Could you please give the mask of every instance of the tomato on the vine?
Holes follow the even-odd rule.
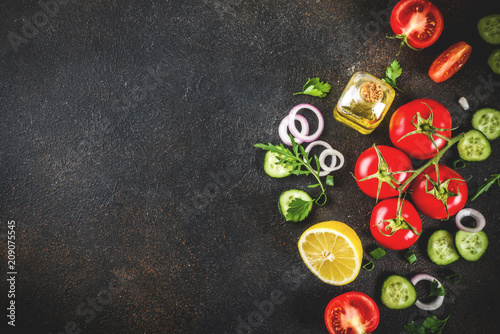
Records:
[[[391,12],[390,24],[393,31],[396,35],[395,38],[402,39],[401,45],[405,44],[414,49],[420,49],[428,47],[438,40],[443,30],[444,23],[442,14],[436,6],[427,0],[400,0]]]
[[[452,169],[442,164],[438,164],[439,176],[439,181],[438,181],[435,164],[427,168],[413,180],[410,186],[412,200],[417,209],[427,216],[434,219],[446,219],[455,214],[463,208],[467,200],[468,194],[468,188],[466,183],[462,176]]]
[[[391,117],[389,128],[389,133],[392,143],[401,150],[411,157],[417,159],[428,159],[433,157],[437,154],[438,150],[444,147],[451,136],[452,119],[448,110],[440,103],[431,99],[421,98],[410,102],[402,106],[395,111]]]
[[[398,196],[399,193],[397,188],[412,175],[412,165],[410,160],[406,154],[395,148],[388,146],[380,145],[374,146],[364,151],[358,158],[355,165],[354,175],[359,187],[364,193],[373,198],[382,199]]]
[[[360,334],[369,333],[374,331],[378,325],[380,320],[380,315],[378,307],[372,298],[365,294],[357,291],[351,291],[338,296],[331,300],[325,311],[325,320],[326,326],[330,334],[339,334],[343,333]]]
[[[444,81],[448,79],[452,76],[466,63],[470,56],[472,50],[471,46],[463,42],[458,42],[447,49],[436,58],[431,65],[428,73],[431,79],[438,83]]]
[[[370,230],[373,237],[382,247],[395,250],[400,250],[405,249],[414,244],[421,234],[422,228],[422,223],[419,215],[416,209],[410,202],[396,198],[391,198],[382,201],[377,204],[372,211],[370,222]]]

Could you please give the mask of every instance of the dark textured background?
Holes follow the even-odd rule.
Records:
[[[491,245],[483,258],[475,264],[460,260],[447,267],[436,266],[426,257],[426,242],[431,232],[442,227],[455,232],[454,221],[444,222],[423,218],[425,231],[417,244],[412,247],[420,260],[408,266],[401,252],[392,251],[370,272],[362,270],[355,281],[343,287],[327,286],[311,274],[301,261],[296,244],[301,233],[312,224],[327,220],[341,220],[357,230],[366,252],[376,247],[367,225],[375,201],[361,193],[351,175],[357,156],[374,143],[391,145],[388,135],[389,116],[396,108],[416,98],[434,98],[449,108],[458,131],[469,129],[471,111],[484,106],[500,108],[500,76],[492,74],[485,61],[495,47],[480,40],[475,26],[478,18],[500,10],[485,1],[434,1],[444,15],[444,33],[434,45],[418,53],[405,48],[398,57],[404,71],[398,82],[404,94],[398,93],[387,119],[370,135],[364,136],[334,121],[331,110],[353,72],[363,70],[380,77],[398,52],[398,42],[384,38],[391,33],[387,18],[394,1],[260,0],[131,1],[127,0],[64,1],[44,14],[37,1],[3,0],[0,4],[0,189],[1,239],[0,267],[6,276],[7,221],[16,220],[17,253],[16,324],[40,333],[173,333],[326,333],[322,313],[332,297],[354,289],[371,295],[380,305],[381,320],[376,333],[401,333],[403,324],[420,315],[415,307],[400,311],[383,308],[378,294],[384,278],[393,273],[408,277],[424,271],[441,279],[451,273],[462,273],[462,283],[449,289],[444,306],[436,313],[441,317],[451,314],[445,333],[499,333],[498,318],[499,235],[498,186],[468,205],[484,213]],[[267,177],[262,170],[263,152],[252,147],[255,142],[280,142],[277,130],[280,120],[298,103],[312,103],[324,113],[326,124],[322,138],[346,155],[346,167],[334,173],[336,187],[328,189],[328,203],[299,224],[285,223],[275,205],[280,192],[290,188],[305,188],[313,180],[303,176],[278,180]],[[452,79],[436,85],[426,74],[432,60],[450,45],[463,39],[474,48],[469,62]],[[491,158],[484,163],[470,163],[461,171],[473,193],[489,174],[499,171],[499,140],[495,141]],[[332,90],[325,99],[294,95],[311,76],[332,83]],[[278,296],[283,303],[259,311],[265,300]],[[462,95],[468,98],[473,110],[463,111],[456,102]],[[1,308],[7,308],[6,280],[1,278]],[[453,148],[443,161],[450,164],[458,155]],[[19,35],[17,51],[8,39]]]

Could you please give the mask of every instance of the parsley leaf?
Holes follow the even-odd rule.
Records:
[[[327,201],[326,189],[320,177],[320,164],[317,156],[309,157],[309,153],[305,151],[304,147],[297,143],[290,133],[290,137],[292,144],[292,149],[291,151],[285,148],[283,144],[275,145],[270,143],[266,144],[260,143],[254,144],[254,147],[260,148],[264,150],[274,152],[280,155],[281,159],[278,163],[284,163],[286,167],[292,166],[293,168],[290,172],[291,174],[300,175],[307,175],[311,174],[316,178],[317,183],[310,186],[309,188],[320,187],[321,193],[317,198],[312,201],[307,201],[297,198],[290,202],[286,218],[299,218],[299,221],[304,219],[307,215],[308,207],[314,203],[322,207]],[[311,164],[314,159],[316,169],[313,168]]]
[[[441,334],[444,327],[450,316],[449,314],[445,319],[441,320],[435,315],[433,314],[428,317],[421,323],[416,323],[414,320],[404,326],[404,329],[410,334],[428,334],[426,333],[435,334]]]
[[[446,294],[444,288],[444,287],[442,284],[439,288],[439,283],[435,280],[431,282],[430,286],[431,290],[429,294],[429,296],[443,296]]]
[[[396,59],[392,61],[392,63],[387,67],[386,72],[386,77],[381,80],[385,82],[388,84],[399,91],[402,92],[397,86],[396,83],[397,78],[402,75],[402,69],[398,61]]]
[[[496,181],[500,187],[500,173],[496,174],[491,174],[489,179],[484,179],[485,183],[482,184],[478,189],[475,194],[472,198],[471,201],[475,200],[476,198],[484,192],[488,191],[489,189],[495,182]]]
[[[309,212],[312,205],[313,201],[307,201],[297,197],[298,198],[295,198],[290,202],[289,207],[286,214],[286,219],[289,221],[301,221],[306,218]]]
[[[326,96],[329,91],[330,93],[331,86],[330,84],[321,82],[319,78],[309,78],[307,82],[303,87],[303,91],[301,92],[294,93],[293,95],[303,94],[308,95],[314,96],[322,98]]]

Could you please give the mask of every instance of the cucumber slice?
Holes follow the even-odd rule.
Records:
[[[492,108],[483,108],[476,111],[473,115],[472,120],[472,124],[473,128],[479,130],[485,135],[488,140],[494,140],[500,136],[500,111]],[[500,49],[498,49],[499,53],[498,61],[499,63],[499,72],[500,70]]]
[[[495,49],[490,55],[487,62],[488,64],[491,68],[494,73],[499,74],[500,74],[500,49]]]
[[[493,14],[484,17],[479,20],[477,25],[478,31],[480,35],[487,43],[494,44],[500,44],[500,14]]]
[[[486,233],[483,231],[472,233],[460,230],[455,234],[455,243],[458,251],[463,258],[468,261],[477,261],[483,255],[487,248],[488,244],[488,239]]]
[[[453,240],[453,235],[449,232],[445,230],[438,230],[433,233],[430,238],[428,242],[427,252],[431,260],[435,263],[439,265],[447,265],[456,261],[459,259],[459,255],[455,249]]]
[[[286,177],[290,175],[292,170],[293,170],[293,166],[287,166],[283,163],[278,163],[283,159],[283,155],[271,151],[267,151],[267,152],[264,158],[264,170],[269,177],[278,178],[282,178]]]
[[[384,305],[391,309],[403,309],[407,308],[411,306],[415,303],[417,298],[417,294],[415,288],[411,282],[405,278],[401,276],[397,275],[390,275],[384,282],[382,287],[381,298]]]
[[[298,198],[304,201],[310,202],[307,211],[307,215],[311,210],[313,205],[313,201],[311,197],[304,191],[296,189],[292,189],[284,192],[280,195],[278,205],[280,212],[285,218],[288,221],[295,221],[293,222],[299,221],[299,219],[288,219],[287,215],[290,204],[294,199]],[[306,217],[302,217],[304,218],[302,220]]]
[[[471,130],[465,134],[465,137],[460,140],[457,146],[458,151],[460,158],[466,161],[483,161],[489,157],[491,153],[491,148],[490,144],[488,140],[483,134],[483,133],[477,130]]]

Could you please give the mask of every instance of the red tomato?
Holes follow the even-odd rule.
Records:
[[[402,106],[395,111],[391,118],[389,126],[389,133],[392,143],[401,150],[411,157],[417,159],[428,159],[434,157],[438,152],[436,147],[440,149],[446,145],[446,140],[437,136],[451,137],[452,120],[449,112],[443,105],[436,101],[429,99],[417,99]]]
[[[392,12],[390,22],[392,30],[398,38],[402,38],[404,43],[415,49],[425,48],[433,44],[438,39],[442,32],[444,25],[442,14],[437,7],[427,0],[402,0],[397,3]]]
[[[437,183],[436,170],[435,166],[431,165],[413,180],[410,186],[411,190],[411,197],[413,202],[417,209],[427,216],[434,219],[446,219],[454,215],[463,208],[467,200],[468,194],[468,188],[466,183],[462,176],[452,169],[444,165],[438,164],[439,174],[439,183]]]
[[[336,297],[330,301],[325,311],[325,320],[326,326],[330,334],[350,333],[355,334],[369,333],[374,331],[378,325],[380,318],[379,310],[374,300],[364,293],[354,291],[345,293]]]
[[[437,57],[431,65],[428,73],[432,80],[436,82],[441,82],[446,80],[455,74],[466,62],[469,58],[472,50],[471,46],[463,42],[459,42],[451,46]]]
[[[372,211],[370,223],[370,229],[374,238],[382,247],[395,250],[400,250],[405,249],[414,244],[419,237],[422,230],[422,223],[419,214],[413,205],[406,200],[402,202],[402,207],[398,216],[398,198],[391,198],[382,201],[377,204]]]
[[[378,199],[383,199],[396,196],[399,194],[396,188],[410,177],[412,173],[408,172],[392,174],[392,173],[402,171],[412,170],[412,165],[410,160],[406,154],[395,148],[388,146],[381,145],[374,146],[364,151],[358,158],[356,162],[354,174],[359,187],[364,193],[373,198],[377,198],[378,192]]]

